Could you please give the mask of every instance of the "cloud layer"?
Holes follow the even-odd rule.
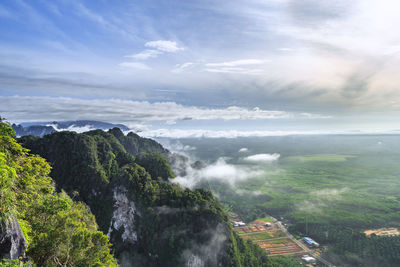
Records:
[[[83,100],[98,98],[128,99],[141,101],[182,103],[187,107],[205,107],[210,110],[217,110],[232,106],[248,109],[251,114],[246,116],[254,117],[253,107],[260,107],[263,111],[280,110],[306,114],[330,114],[335,117],[370,116],[368,123],[373,126],[390,112],[392,124],[396,122],[400,111],[399,71],[400,67],[400,34],[396,27],[400,22],[398,12],[400,5],[396,0],[321,1],[317,0],[251,0],[213,1],[205,0],[160,2],[156,0],[143,1],[134,5],[124,0],[111,5],[106,1],[100,3],[83,0],[33,3],[25,0],[0,2],[0,32],[3,37],[0,41],[0,96],[49,96],[47,105],[56,107],[47,113],[57,120],[71,119],[60,106],[59,97],[71,97]],[[21,97],[12,101],[20,108],[13,113],[22,120],[34,120],[38,115],[29,108],[21,109],[27,102]],[[9,100],[1,98],[1,106],[6,106]],[[130,121],[131,113],[122,113]],[[73,102],[71,109],[77,107]]]
[[[284,111],[268,110],[257,108],[250,109],[233,106],[225,108],[203,108],[181,105],[174,102],[158,102],[152,103],[145,101],[134,101],[117,99],[105,100],[100,99],[88,100],[68,98],[34,97],[25,97],[21,96],[5,97],[0,96],[1,105],[0,112],[4,117],[14,121],[26,121],[28,117],[30,121],[41,121],[56,120],[61,117],[65,120],[73,120],[89,118],[117,122],[164,121],[171,123],[177,120],[213,120],[217,119],[228,120],[280,119],[299,118],[309,118],[301,113],[299,114]]]

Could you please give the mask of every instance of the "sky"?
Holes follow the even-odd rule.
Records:
[[[0,5],[0,115],[13,122],[92,119],[125,124],[134,129],[165,136],[192,134],[200,136],[205,132],[216,134],[251,132],[255,135],[288,132],[390,131],[400,129],[400,91],[398,87],[400,76],[400,17],[400,2],[393,0],[218,0],[193,0],[189,1],[167,0],[131,1],[3,0]]]

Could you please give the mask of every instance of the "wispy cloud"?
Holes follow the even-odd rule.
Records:
[[[249,156],[244,158],[245,161],[257,163],[270,162],[272,162],[278,160],[280,156],[280,154],[275,153],[273,154],[257,154]]]
[[[193,68],[196,64],[191,62],[188,62],[184,63],[175,65],[174,69],[171,70],[171,72],[176,73],[181,73],[188,70],[193,69]]]
[[[243,59],[242,60],[230,61],[226,62],[212,63],[208,63],[204,65],[207,67],[235,67],[253,65],[259,65],[264,63],[266,61],[255,59]]]
[[[110,20],[99,14],[90,9],[81,3],[80,4],[79,2],[75,4],[75,7],[77,14],[95,23],[111,33],[116,33],[124,37],[125,38],[132,40],[136,40],[137,39],[135,35],[130,32],[129,31],[129,30],[114,23]]]
[[[150,58],[154,58],[161,54],[162,54],[162,52],[158,50],[145,50],[141,52],[136,54],[124,56],[127,57],[141,60],[145,60]]]
[[[179,46],[175,41],[161,40],[157,40],[159,41],[152,41],[145,43],[145,46],[148,47],[154,48],[160,51],[172,53],[179,51],[184,50],[184,48]]]
[[[263,73],[265,71],[262,69],[254,69],[240,68],[228,67],[230,68],[224,67],[222,68],[206,68],[205,70],[206,72],[217,73],[225,73],[242,74],[259,75]]]
[[[144,47],[154,48],[152,49],[147,49],[135,54],[129,55],[124,56],[136,60],[146,60],[152,58],[156,58],[161,55],[167,53],[175,53],[181,50],[185,49],[181,47],[174,41],[162,40],[152,41],[145,43]],[[152,68],[145,64],[138,62],[122,62],[118,66],[145,70],[149,70]]]
[[[225,73],[244,74],[257,75],[262,74],[265,70],[261,68],[255,68],[252,66],[258,66],[263,64],[267,61],[263,60],[255,59],[242,59],[240,60],[230,61],[214,63],[206,63],[205,66],[205,71],[207,72],[218,73]]]
[[[151,70],[151,68],[145,64],[140,62],[123,62],[118,65],[125,68],[130,68],[144,70]]]

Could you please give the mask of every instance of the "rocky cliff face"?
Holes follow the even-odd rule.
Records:
[[[27,245],[24,235],[18,222],[15,218],[12,218],[7,221],[0,224],[0,258],[4,258],[15,259],[21,257],[25,258],[25,252]]]

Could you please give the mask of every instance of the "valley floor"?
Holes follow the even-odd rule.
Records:
[[[301,262],[302,262],[301,256],[309,255],[318,260],[317,265],[320,266],[335,266],[321,257],[321,249],[311,249],[300,240],[302,239],[297,239],[287,231],[286,227],[281,222],[274,218],[269,216],[264,218],[258,219],[248,224],[241,226],[236,226],[234,225],[241,221],[240,217],[236,214],[230,213],[230,220],[234,226],[234,230],[238,233],[240,237],[246,240],[250,240],[258,245],[265,250],[267,254],[271,257],[288,256],[292,256]]]

